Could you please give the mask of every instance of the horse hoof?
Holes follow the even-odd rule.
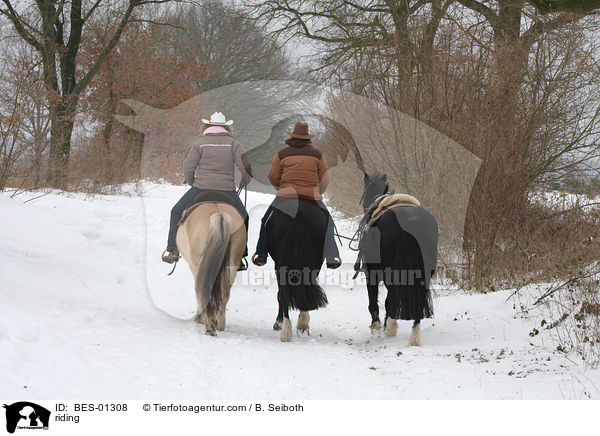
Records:
[[[305,328],[297,328],[297,336],[300,336],[306,334],[308,336],[310,336],[310,330],[309,328],[303,329]]]
[[[379,335],[381,334],[382,326],[381,322],[379,321],[374,321],[370,326],[371,334],[374,335]]]
[[[412,328],[411,335],[409,341],[409,346],[421,346],[421,340],[420,325],[417,325]]]
[[[300,336],[300,332],[310,335],[310,328],[309,326],[310,316],[308,312],[300,312],[297,324],[297,335]]]
[[[395,337],[397,334],[398,325],[396,320],[394,319],[388,318],[384,332],[386,337]]]
[[[216,337],[217,335],[218,334],[214,331],[206,331],[205,334],[211,336]]]
[[[289,319],[284,319],[280,336],[280,340],[283,342],[290,342],[292,338],[292,332],[291,323]]]
[[[273,325],[273,330],[276,331],[280,331],[282,328],[282,321],[277,320]]]

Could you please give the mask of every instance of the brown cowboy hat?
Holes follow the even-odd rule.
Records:
[[[313,135],[309,134],[309,131],[307,123],[297,122],[294,127],[294,129],[292,132],[288,132],[289,136],[294,137],[292,138],[306,139],[310,139],[314,137],[316,135]]]

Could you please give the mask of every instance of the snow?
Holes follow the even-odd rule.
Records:
[[[396,338],[371,337],[366,287],[350,280],[354,256],[344,240],[342,273],[323,270],[322,275],[327,283],[328,307],[311,313],[311,336],[294,336],[291,343],[282,343],[272,327],[277,311],[273,263],[238,274],[227,309],[227,329],[216,337],[206,336],[192,318],[195,308],[192,276],[183,259],[172,276],[166,276],[171,267],[159,261],[166,242],[169,210],[187,188],[146,182],[123,187],[122,194],[91,197],[60,192],[22,194],[12,199],[9,192],[0,193],[0,238],[3,242],[0,257],[0,390],[6,398],[67,399],[428,399],[568,399],[600,398],[600,371],[586,369],[575,356],[562,355],[547,335],[528,336],[539,321],[516,314],[509,290],[473,295],[437,282],[435,292],[435,319],[422,321],[422,347],[408,347],[411,322],[401,322]],[[250,218],[250,253],[256,242],[259,221],[272,196],[250,192],[247,199]],[[355,221],[337,219],[338,228],[345,235],[352,235]],[[379,295],[382,315],[385,290]]]

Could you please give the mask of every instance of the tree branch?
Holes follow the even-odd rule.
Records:
[[[535,7],[540,13],[545,14],[560,12],[567,12],[589,14],[597,12],[600,8],[600,0],[527,0],[527,2]]]
[[[475,0],[456,0],[461,4],[466,7],[484,16],[489,22],[496,32],[499,24],[498,21],[498,14],[489,7]]]
[[[567,13],[563,13],[548,21],[537,21],[522,35],[521,39],[523,43],[527,47],[533,43],[537,37],[541,36],[543,33],[556,30],[565,25],[577,21],[585,16],[581,14]]]
[[[134,9],[141,4],[147,2],[136,0],[129,0],[128,6],[113,36],[105,48],[88,71],[75,87],[72,94],[79,95],[84,88],[89,84],[92,79],[97,73],[102,65],[118,42],[124,29],[129,22]]]
[[[91,7],[87,14],[83,17],[83,22],[85,23],[89,19],[100,4],[102,0],[97,0],[95,4]]]
[[[13,8],[9,0],[2,0],[5,5],[6,5],[7,9],[0,9],[0,14],[4,15],[12,22],[15,29],[20,36],[29,44],[36,49],[40,54],[43,50],[43,47],[35,37],[27,30],[25,26],[30,27],[30,26],[26,24],[16,12]]]

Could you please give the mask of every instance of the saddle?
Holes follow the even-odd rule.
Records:
[[[190,206],[185,209],[179,222],[178,221],[178,226],[182,225],[190,214],[200,205],[206,203],[223,203],[228,204],[232,206],[237,210],[235,201],[234,200],[232,194],[224,191],[204,191],[206,192],[201,192],[195,197]]]
[[[370,207],[366,215],[368,219],[366,223],[367,227],[371,226],[389,209],[400,206],[415,206],[420,207],[420,202],[413,196],[406,194],[385,194],[376,198],[374,202]]]
[[[403,206],[420,207],[420,201],[413,196],[406,194],[383,194],[375,199],[375,200],[361,220],[357,231],[358,247],[358,253],[354,268],[356,272],[354,279],[361,271],[365,272],[364,257],[364,242],[366,234],[369,228],[373,226],[382,215],[389,210],[398,207]]]

